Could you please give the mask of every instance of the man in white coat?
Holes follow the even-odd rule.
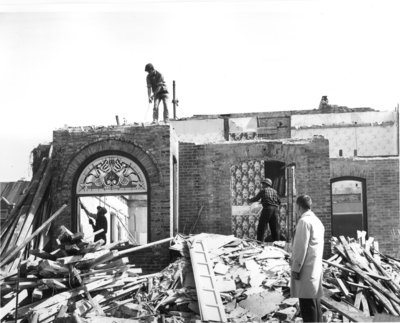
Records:
[[[292,249],[291,270],[291,297],[299,298],[300,311],[304,322],[322,322],[322,315],[320,303],[320,299],[322,295],[322,273],[323,275],[322,261],[324,246],[324,226],[317,216],[311,211],[312,199],[307,195],[300,195],[296,201],[296,214],[298,218]]]

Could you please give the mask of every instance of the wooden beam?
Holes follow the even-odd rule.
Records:
[[[363,271],[355,266],[356,265],[347,264],[350,268],[354,270],[357,274],[373,286],[373,287],[381,292],[387,297],[391,299],[397,303],[398,304],[400,304],[400,299],[391,291],[387,289],[381,284],[377,282],[374,280]]]
[[[321,297],[321,303],[327,307],[332,309],[338,312],[349,319],[354,322],[373,322],[373,321],[372,317],[368,316],[367,316],[361,311],[350,305],[343,302],[338,302],[330,298],[330,294],[332,294],[325,287],[324,292],[324,296]]]
[[[61,214],[67,206],[65,203],[59,210],[58,210],[36,230],[33,234],[26,238],[24,242],[9,253],[0,263],[0,267],[1,267],[8,263],[13,257],[17,255],[20,250],[21,250],[35,237],[43,230],[47,227],[48,224],[52,222],[55,218]]]
[[[149,243],[148,244],[135,247],[124,250],[118,252],[119,256],[127,254],[140,250],[144,249],[160,244],[168,242],[174,239],[174,237],[169,237],[171,238],[168,238],[153,242]]]
[[[18,304],[24,300],[28,295],[28,293],[26,289],[25,289],[20,292],[11,300],[4,306],[1,308],[0,309],[0,320],[1,320],[8,314],[16,308],[16,304],[17,304],[16,300],[18,299]]]
[[[336,263],[325,260],[322,261],[330,265],[338,268],[344,271],[355,274],[355,271],[350,268],[348,268],[344,266],[337,264]],[[373,273],[369,272],[363,272],[367,275],[376,279],[381,279],[386,281],[392,279],[384,276],[377,275]]]
[[[38,188],[31,203],[29,211],[27,214],[25,222],[18,237],[16,244],[17,246],[23,243],[26,238],[31,234],[33,227],[32,225],[36,214],[45,194],[52,177],[52,173],[51,160],[48,160],[47,164],[42,177],[40,180]]]

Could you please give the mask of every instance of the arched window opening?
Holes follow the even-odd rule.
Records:
[[[148,187],[145,175],[140,167],[132,160],[124,156],[114,154],[110,155],[103,155],[89,162],[81,172],[76,183],[76,189],[75,193],[77,201],[77,230],[90,237],[89,240],[94,240],[93,234],[95,221],[88,214],[96,214],[99,206],[106,209],[107,229],[106,238],[108,243],[124,240],[127,240],[134,244],[144,244],[148,242]]]
[[[348,237],[352,237],[357,238],[357,230],[362,231],[367,231],[366,197],[365,179],[350,177],[345,177],[332,180],[331,183],[332,220],[332,235],[337,237],[341,235]]]

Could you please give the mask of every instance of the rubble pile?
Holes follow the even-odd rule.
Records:
[[[365,322],[372,321],[392,321],[394,316],[400,316],[400,261],[388,256],[379,253],[376,243],[372,237],[365,241],[365,232],[358,232],[359,236],[358,240],[342,236],[338,238],[332,237],[333,256],[329,259],[324,261],[324,276],[323,280],[324,292],[322,302],[326,307],[333,309],[336,313],[329,311],[324,313],[325,321],[329,322],[335,319],[341,319],[345,321]],[[399,321],[400,317],[395,317],[395,321]]]
[[[1,321],[14,320],[21,322],[172,322],[176,323],[208,321],[229,322],[301,322],[298,300],[290,297],[290,254],[286,251],[284,242],[269,244],[216,234],[201,234],[190,236],[177,235],[169,249],[179,257],[160,272],[144,276],[141,270],[130,263],[125,254],[173,239],[166,239],[143,246],[125,249],[125,241],[104,245],[104,241],[90,242],[80,233],[74,234],[62,226],[57,240],[58,248],[50,253],[39,250],[30,250],[29,258],[23,261],[17,273],[2,272],[0,277],[1,295]],[[400,315],[400,261],[379,253],[371,237],[368,241],[332,237],[333,256],[324,262],[322,309],[325,322],[357,322],[390,321]]]

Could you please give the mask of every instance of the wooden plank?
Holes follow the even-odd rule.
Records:
[[[375,294],[375,295],[382,305],[388,310],[390,314],[395,315],[399,315],[390,302],[385,296],[376,289],[375,288],[371,288],[372,293]]]
[[[73,274],[77,279],[84,289],[84,291],[91,305],[94,309],[97,315],[104,316],[105,316],[105,314],[101,307],[99,305],[97,301],[93,299],[87,287],[87,286],[82,284],[82,280],[80,276],[79,277],[79,272],[71,265],[70,264],[70,269]]]
[[[327,307],[332,309],[338,312],[349,319],[354,322],[371,322],[373,321],[371,317],[366,315],[361,311],[350,305],[343,302],[338,302],[330,298],[331,292],[325,288],[324,291],[324,296],[321,297],[321,303]]]
[[[156,245],[168,242],[174,239],[175,238],[172,237],[168,238],[153,242],[149,243],[148,244],[135,247],[120,251],[119,252],[119,256],[120,256],[134,252],[140,250],[148,248],[153,246]]]
[[[50,182],[52,177],[52,168],[51,166],[52,164],[50,159],[47,163],[45,170],[41,179],[40,180],[38,188],[31,203],[29,211],[27,214],[25,222],[19,235],[16,244],[17,246],[23,243],[26,238],[31,235],[33,226],[32,226],[35,216]]]
[[[25,205],[24,204],[19,211],[18,216],[17,216],[7,232],[1,237],[1,242],[0,249],[1,255],[5,254],[8,250],[8,245],[12,245],[12,241],[17,239],[17,236],[14,236],[14,234],[18,229],[17,228],[19,224],[19,222],[25,220],[20,218],[29,211],[29,206]]]
[[[354,270],[358,275],[368,282],[377,290],[381,291],[382,293],[383,294],[397,303],[400,304],[400,299],[391,291],[387,289],[381,284],[378,282],[374,280],[364,272],[356,266],[349,264],[346,265],[350,267],[350,268]]]
[[[67,206],[65,203],[59,210],[58,210],[46,221],[37,229],[36,229],[34,233],[25,239],[25,240],[22,244],[18,246],[10,253],[0,262],[0,267],[1,267],[6,264],[21,250],[35,237],[43,230],[45,229],[48,224],[52,222],[55,218],[61,214]]]
[[[41,302],[37,305],[33,307],[33,310],[37,310],[45,308],[59,303],[67,300],[71,298],[84,293],[85,292],[85,288],[83,287],[79,287],[74,289],[57,294]],[[114,281],[114,278],[109,278],[105,279],[101,279],[86,285],[87,290],[90,291],[101,286],[105,287],[106,286]]]
[[[355,274],[355,271],[350,268],[337,264],[333,262],[329,262],[329,261],[323,259],[323,263],[324,262],[328,264],[338,268],[344,271]],[[377,275],[373,273],[369,272],[363,272],[367,275],[376,279],[381,279],[387,281],[385,280],[390,280],[390,278],[383,276]]]
[[[35,185],[35,177],[39,176],[39,174],[34,174],[32,179],[25,190],[25,191],[19,201],[14,207],[11,211],[11,212],[3,224],[0,229],[0,235],[3,236],[3,235],[9,228],[10,224],[14,221],[15,221],[17,212],[19,212],[19,209],[25,204],[27,196],[29,195],[32,189],[33,185]],[[30,204],[30,203],[31,202],[27,203]]]
[[[25,222],[26,216],[29,211],[30,206],[37,191],[42,175],[47,163],[47,159],[43,158],[41,162],[40,166],[38,170],[34,175],[31,181],[31,187],[28,192],[24,205],[26,208],[26,212],[25,210],[22,214],[21,211],[18,217],[18,221],[16,225],[12,231],[13,235],[12,239],[10,242],[10,246],[14,246],[15,245],[19,235]],[[6,249],[10,251],[10,248]]]
[[[387,283],[392,290],[392,291],[396,293],[400,292],[400,285],[398,284],[393,280],[391,278],[384,268],[381,265],[368,251],[364,249],[364,253],[366,257],[370,262],[374,264],[374,265],[382,275],[387,277],[391,280],[387,281]]]
[[[18,298],[18,304],[24,300],[28,295],[28,293],[26,289],[25,289],[20,292],[11,300],[4,306],[0,308],[0,320],[1,320],[8,314],[16,308],[17,300]]]

